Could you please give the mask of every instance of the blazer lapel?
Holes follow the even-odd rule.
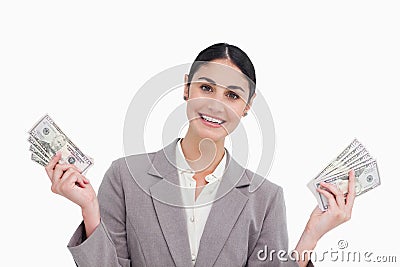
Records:
[[[225,243],[232,229],[248,200],[248,196],[244,194],[237,187],[249,186],[250,182],[245,172],[245,169],[235,162],[227,150],[227,166],[218,189],[215,202],[214,201],[201,238],[199,249],[195,266],[213,266]]]
[[[181,190],[179,186],[179,179],[178,172],[175,165],[176,159],[175,151],[177,142],[181,138],[176,138],[173,142],[155,153],[152,166],[149,168],[148,173],[162,178],[161,180],[150,187],[150,192],[157,216],[163,233],[176,266],[192,266],[189,241],[186,222],[186,215],[183,206]],[[248,200],[248,196],[241,192],[238,187],[248,186],[250,182],[243,168],[231,156],[227,149],[227,159],[225,171],[217,191],[216,198],[210,211],[201,239],[196,262],[196,266],[213,266],[227,239],[230,232]]]
[[[149,188],[155,210],[165,239],[167,243],[168,247],[176,266],[191,266],[192,264],[190,253],[190,246],[187,232],[186,217],[184,209],[182,208],[183,204],[182,197],[179,185],[179,178],[177,170],[175,166],[175,149],[176,143],[179,139],[178,137],[175,141],[155,153],[153,163],[148,172],[149,174],[164,178]]]

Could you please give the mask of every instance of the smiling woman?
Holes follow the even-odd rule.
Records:
[[[71,165],[59,165],[60,154],[55,156],[45,169],[52,182],[52,191],[64,196],[80,206],[82,210],[83,220],[67,245],[78,266],[298,266],[313,266],[307,253],[304,258],[289,257],[288,238],[285,206],[282,188],[239,164],[224,146],[225,138],[237,128],[241,120],[249,111],[256,96],[255,87],[256,79],[253,65],[247,55],[238,47],[224,43],[209,46],[199,54],[185,77],[184,98],[189,126],[184,138],[178,138],[158,151],[128,156],[114,161],[104,177],[97,196],[88,180]],[[327,191],[318,189],[329,201],[329,209],[325,212],[315,208],[295,249],[294,255],[300,255],[314,248],[318,240],[327,232],[350,218],[355,195],[354,190],[354,173],[350,172],[347,200],[345,204],[343,194],[337,187],[326,184]],[[249,190],[258,181],[263,181],[256,190]],[[267,250],[277,252],[265,257]]]

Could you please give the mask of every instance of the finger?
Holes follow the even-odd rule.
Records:
[[[84,176],[83,176],[80,174],[78,174],[76,178],[75,184],[81,188],[86,188],[87,186],[87,185],[84,181]]]
[[[57,152],[56,154],[50,161],[45,168],[46,171],[49,177],[52,177],[53,173],[53,171],[56,165],[61,158],[61,152]]]
[[[324,182],[319,183],[324,187],[330,190],[331,192],[334,196],[338,206],[341,208],[344,208],[345,206],[345,198],[343,193],[336,185]]]
[[[68,168],[63,174],[60,179],[61,180],[67,180],[70,175],[78,173],[74,168]]]
[[[86,186],[85,182],[84,181],[85,177],[81,174],[79,172],[73,171],[75,172],[71,172],[71,174],[67,177],[65,178],[68,180],[72,179],[73,182],[79,186],[83,188],[87,187]],[[73,176],[72,178],[70,177]],[[72,185],[72,182],[71,183]]]
[[[77,178],[76,184],[82,188],[85,188],[86,187],[86,183],[84,181],[84,177],[81,175],[80,174]]]
[[[356,177],[355,179],[355,174],[354,170],[351,170],[349,173],[348,193],[347,196],[346,205],[347,209],[351,210],[354,204],[354,200],[356,196],[355,189],[355,183]]]
[[[316,190],[327,198],[329,206],[329,209],[334,209],[338,208],[338,205],[333,194],[321,188],[317,188]]]
[[[53,172],[52,180],[53,184],[54,182],[58,182],[63,176],[65,171],[66,172],[68,170],[74,171],[79,173],[79,172],[75,166],[76,165],[68,164],[57,164]]]
[[[70,169],[68,170],[67,170],[61,179],[61,184],[66,183],[72,185],[74,184],[77,185],[82,188],[85,188],[86,186],[83,179],[84,178],[79,172],[73,171]]]
[[[77,172],[72,168],[68,169],[64,172],[61,171],[61,175],[59,175],[59,170],[61,170],[61,168],[57,166],[56,165],[56,169],[54,172],[52,179],[53,183],[52,184],[52,190],[53,192],[58,194],[63,195],[63,191],[62,189],[65,183],[68,183],[69,179],[67,179]]]
[[[83,176],[81,177],[83,177],[83,181],[87,184],[91,183],[90,182],[90,180]]]
[[[66,186],[68,187],[72,187],[76,184],[79,184],[81,188],[82,186],[80,185],[84,185],[83,180],[80,173],[71,168],[72,169],[68,169],[61,178],[59,182],[59,188],[62,188]]]
[[[81,174],[77,168],[73,166],[73,167],[68,168],[64,173],[60,179],[61,181],[71,179],[70,176],[72,175],[76,175],[76,179],[73,180],[76,181],[79,177],[79,180],[84,184],[86,180],[87,181],[86,183],[89,183],[90,183],[88,179]]]

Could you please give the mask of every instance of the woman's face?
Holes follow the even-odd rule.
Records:
[[[184,95],[188,96],[187,113],[189,121],[189,129],[195,132],[201,139],[205,138],[209,138],[216,141],[223,139],[232,132],[238,125],[243,114],[248,111],[255,96],[255,93],[248,105],[247,103],[249,92],[249,81],[236,65],[227,59],[218,59],[207,63],[201,66],[194,75],[189,88],[186,86]],[[187,83],[187,75],[186,77],[186,85]]]

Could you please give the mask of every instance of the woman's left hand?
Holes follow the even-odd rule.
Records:
[[[321,185],[329,190],[331,192],[317,187],[317,191],[326,197],[328,201],[328,209],[325,211],[320,210],[318,205],[311,214],[311,215],[306,227],[307,232],[317,241],[326,233],[337,226],[349,220],[350,220],[355,197],[355,175],[353,170],[349,172],[349,176],[348,191],[346,198],[340,189],[333,184],[321,182]]]
[[[353,170],[349,172],[348,192],[346,198],[341,190],[333,184],[325,183],[320,183],[324,187],[331,191],[329,192],[320,188],[316,190],[328,199],[328,208],[326,211],[322,211],[318,206],[314,209],[303,233],[295,249],[300,255],[304,255],[304,251],[312,251],[315,247],[318,241],[323,235],[337,226],[347,221],[351,218],[351,215],[355,197],[355,175]],[[299,266],[308,266],[308,262],[310,259],[308,254],[307,256],[297,259]]]

